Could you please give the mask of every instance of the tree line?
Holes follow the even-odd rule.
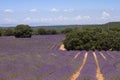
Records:
[[[31,26],[23,24],[19,24],[21,25],[18,25],[14,28],[0,28],[0,36],[15,36],[17,38],[29,38],[33,35],[45,35],[53,34],[57,34],[61,33],[59,32],[55,29],[49,29],[41,28],[33,29]]]
[[[25,37],[29,38],[33,35],[50,35],[61,34],[65,34],[71,31],[72,31],[73,28],[68,28],[70,27],[62,29],[57,28],[59,29],[49,28],[50,29],[42,27],[34,28],[28,25],[22,24],[18,25],[15,27],[14,27],[10,28],[12,27],[8,28],[0,28],[0,36],[14,36],[18,38],[20,37],[21,38],[25,38]]]
[[[94,27],[96,26],[88,27],[82,27],[68,28],[70,27],[66,28],[65,28],[60,31],[55,29],[50,29],[40,28],[34,29],[28,25],[27,25],[22,24],[18,25],[14,28],[1,28],[0,31],[0,36],[15,36],[17,38],[31,38],[32,35],[49,35],[53,34],[51,35],[58,34],[66,34],[66,38],[63,41],[63,43],[66,49],[69,50],[118,50],[119,52],[120,48],[120,27],[118,27],[120,25],[116,25],[117,27],[103,26],[101,27],[102,26],[97,27],[99,26]]]

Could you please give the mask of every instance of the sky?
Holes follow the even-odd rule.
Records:
[[[61,25],[86,24],[103,24],[109,22],[120,21],[120,4],[119,6],[120,0],[0,0],[0,25],[5,25],[16,24],[14,25],[21,24],[38,25]]]

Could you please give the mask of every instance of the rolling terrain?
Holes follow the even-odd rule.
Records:
[[[13,36],[7,37],[0,37],[0,80],[120,80],[120,51],[88,51],[84,50],[80,51],[67,51],[63,49],[62,41],[65,37],[65,35],[35,35],[31,37],[33,38],[14,38]],[[62,44],[62,48],[60,48],[61,46]]]

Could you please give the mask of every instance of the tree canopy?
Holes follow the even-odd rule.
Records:
[[[66,38],[63,42],[65,46],[66,49],[69,50],[111,50],[109,49],[114,50],[120,50],[120,34],[119,29],[115,28],[117,29],[112,29],[114,28],[107,30],[109,29],[104,29],[101,27],[102,28],[98,27],[96,28],[85,28],[77,29],[76,31],[76,29],[66,35]]]
[[[32,30],[30,26],[28,25],[20,24],[22,25],[17,25],[15,29],[14,34],[16,38],[30,38],[32,35]]]

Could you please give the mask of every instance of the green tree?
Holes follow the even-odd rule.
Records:
[[[39,28],[37,31],[38,34],[42,35],[47,34],[47,33],[46,29],[42,28]]]
[[[3,29],[2,35],[5,36],[13,36],[14,34],[14,30],[10,28],[6,28],[8,29]]]
[[[0,36],[2,36],[2,29],[0,29]]]
[[[28,25],[21,24],[16,26],[14,34],[16,38],[30,38],[32,35],[32,28]]]
[[[61,33],[65,34],[69,33],[74,29],[70,28],[66,28],[62,30]]]
[[[119,33],[118,29],[114,29],[110,30],[103,28],[105,29],[99,28],[81,28],[83,29],[74,30],[68,34],[67,33],[66,38],[63,42],[65,46],[66,49],[69,50],[112,50],[110,49],[115,50],[120,50],[120,31]]]
[[[48,29],[46,33],[49,34],[57,34],[58,32],[54,29],[49,29],[49,31]]]

